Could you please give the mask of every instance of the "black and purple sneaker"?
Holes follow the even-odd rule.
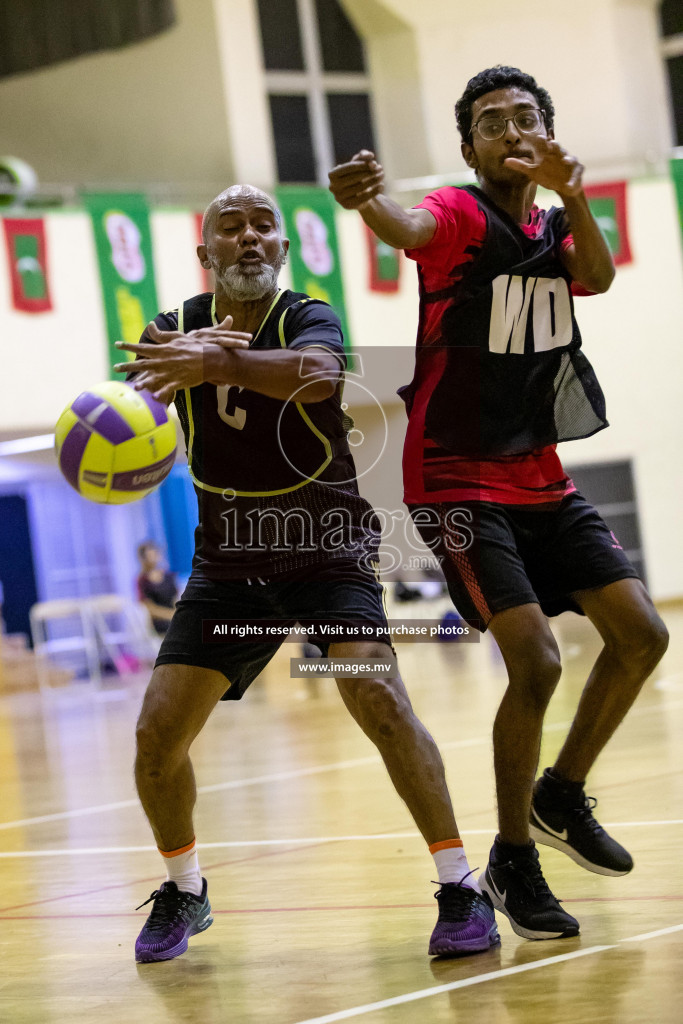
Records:
[[[443,883],[435,894],[439,907],[439,916],[430,940],[429,955],[452,957],[484,951],[501,942],[495,920],[494,908],[487,893],[480,894],[470,887],[459,883]]]
[[[135,960],[139,963],[157,962],[172,959],[184,953],[188,947],[188,938],[208,928],[213,921],[207,894],[207,881],[203,879],[201,896],[179,890],[175,882],[166,880],[138,909],[154,900],[152,910],[136,941],[135,950]]]

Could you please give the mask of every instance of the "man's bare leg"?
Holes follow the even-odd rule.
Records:
[[[216,704],[230,684],[218,671],[183,665],[162,665],[155,669],[144,699],[137,727],[137,753],[135,765],[135,778],[139,796],[160,850],[171,851],[184,847],[194,839],[193,810],[196,799],[196,786],[188,749],[203,727]]]
[[[441,756],[433,739],[415,715],[401,678],[352,678],[337,678],[337,684],[346,707],[369,738],[375,743],[397,792],[403,799],[434,856],[441,887],[436,894],[439,905],[439,917],[429,943],[429,955],[455,956],[487,950],[500,942],[491,902],[487,896],[483,896],[469,866],[456,825]],[[385,644],[368,642],[329,645],[330,657],[381,660],[391,653]]]
[[[585,686],[572,726],[554,765],[554,770],[564,779],[583,783],[595,761],[633,704],[645,682],[665,652],[668,644],[668,633],[642,583],[636,579],[624,579],[599,589],[579,592],[573,595],[602,637],[604,645]]]
[[[500,648],[508,673],[508,685],[495,719],[493,732],[494,758],[500,837],[505,842],[516,845],[528,844],[529,838],[529,816],[533,787],[539,760],[543,720],[547,707],[561,674],[559,650],[539,605],[530,603],[503,611],[492,618],[489,627]]]
[[[580,925],[559,903],[544,880],[536,847],[530,838],[529,819],[534,780],[538,764],[544,715],[561,673],[559,651],[539,604],[530,603],[496,614],[488,625],[500,647],[508,672],[508,685],[494,722],[494,759],[500,832],[491,849],[488,866],[478,881],[497,909],[508,917],[515,932],[529,939],[569,938],[578,935]]]
[[[584,788],[586,777],[596,760],[634,702],[647,678],[666,650],[668,634],[641,582],[635,579],[625,579],[598,589],[576,593],[574,597],[601,634],[604,645],[586,684],[571,728],[553,767],[546,770],[534,789],[531,832],[537,841],[562,851],[584,868],[599,874],[616,876],[628,873],[633,867],[632,855],[605,831],[592,815],[596,800],[587,798]]]
[[[402,679],[360,679],[352,677],[337,679],[337,684],[347,709],[378,749],[397,792],[405,802],[416,824],[428,845],[459,837],[451,801],[446,782],[443,761],[434,740],[415,715]],[[343,658],[360,657],[366,660],[379,660],[391,655],[387,645],[369,642],[330,645],[330,657]]]
[[[154,905],[136,941],[135,958],[139,964],[172,959],[186,951],[189,937],[208,928],[213,921],[205,881],[201,876],[193,828],[193,810],[196,798],[196,787],[189,751],[191,744],[204,725],[213,708],[229,685],[224,676],[215,671],[181,665],[164,665],[155,669],[144,699],[137,729],[137,751],[135,774],[139,796],[166,866],[167,880],[145,901]]]

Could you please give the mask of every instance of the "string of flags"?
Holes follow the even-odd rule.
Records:
[[[145,325],[158,311],[148,204],[144,196],[137,193],[90,193],[83,196],[84,204],[92,219],[112,365],[122,357],[112,344],[119,339],[137,341]],[[333,201],[327,190],[300,186],[281,186],[275,190],[291,243],[290,260],[293,288],[330,302],[342,320],[345,336],[350,341]],[[3,216],[2,220],[10,282],[10,299],[13,310],[29,314],[47,313],[53,309],[47,231],[43,216]],[[632,261],[625,180],[586,187],[587,200],[609,245],[616,265],[625,265]],[[367,289],[373,293],[393,294],[399,290],[403,255],[381,241],[364,226]],[[683,159],[671,161],[671,172],[681,208],[683,212]],[[205,290],[213,290],[212,276],[198,270],[198,285]],[[192,214],[196,239],[201,241],[201,214]]]

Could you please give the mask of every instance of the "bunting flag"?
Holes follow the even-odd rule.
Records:
[[[198,260],[197,263],[200,275],[200,286],[203,292],[215,292],[215,284],[212,270],[208,270],[202,267]],[[203,213],[195,213],[195,227],[197,242],[198,245],[203,243],[202,227],[203,219]]]
[[[92,219],[104,302],[108,337],[111,379],[122,379],[113,370],[114,364],[123,362],[125,357],[133,359],[135,355],[119,352],[114,343],[119,340],[137,344],[146,325],[158,312],[148,205],[144,196],[136,193],[122,193],[110,194],[90,193],[83,196],[84,204]]]
[[[400,251],[380,240],[368,226],[364,224],[368,250],[369,269],[368,286],[371,291],[386,293],[394,293],[399,290],[400,282]]]
[[[44,222],[42,218],[19,219],[5,218],[3,220],[11,283],[12,304],[14,309],[28,313],[38,313],[50,311],[52,306],[49,283]]]
[[[628,231],[626,181],[585,186],[585,192],[590,208],[609,246],[615,265],[630,263],[632,259]]]
[[[289,257],[294,290],[328,302],[333,308],[341,320],[346,348],[350,350],[351,345],[345,308],[344,293],[335,223],[335,202],[327,190],[302,186],[283,186],[275,189],[277,201],[285,221],[286,233],[290,240]]]

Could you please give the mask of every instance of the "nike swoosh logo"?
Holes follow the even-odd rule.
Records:
[[[498,889],[489,873],[489,880],[492,887],[496,895],[501,902],[505,905],[505,900],[506,892],[504,889],[502,892]]]
[[[557,838],[563,841],[568,841],[568,832],[566,828],[560,832],[553,829],[539,818],[535,811],[533,811],[533,815],[538,825],[545,831]]]

